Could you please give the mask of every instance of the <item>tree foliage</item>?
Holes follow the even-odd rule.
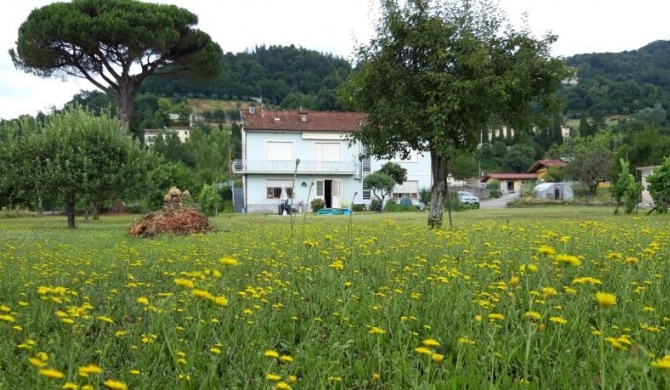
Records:
[[[636,181],[634,176],[630,172],[630,163],[622,159],[620,162],[621,170],[612,188],[612,196],[616,202],[616,207],[614,213],[618,213],[619,206],[623,204],[625,213],[629,214],[633,213],[640,197],[641,189],[641,184]]]
[[[342,90],[341,99],[346,106],[368,113],[367,121],[359,132],[354,133],[354,139],[367,146],[373,156],[389,158],[399,154],[405,157],[413,150],[430,152],[433,178],[429,223],[431,227],[441,227],[443,205],[447,195],[448,163],[457,149],[473,149],[478,144],[480,131],[499,121],[521,132],[531,128],[531,122],[540,123],[536,108],[556,109],[552,95],[559,82],[569,74],[561,60],[549,58],[549,47],[557,39],[553,36],[535,39],[525,30],[518,31],[505,26],[505,16],[487,0],[410,0],[402,2],[389,0],[382,2],[376,37],[357,51],[358,67]]]
[[[150,3],[133,0],[77,0],[70,2],[56,2],[34,10],[19,28],[16,49],[11,49],[10,54],[16,67],[42,77],[65,77],[72,76],[85,78],[99,89],[118,99],[121,123],[124,128],[128,128],[134,99],[143,81],[151,75],[162,76],[186,75],[200,79],[215,78],[220,72],[221,49],[206,33],[194,28],[198,21],[197,15],[176,6]]]
[[[379,207],[377,211],[381,213],[386,196],[392,192],[396,182],[394,178],[380,170],[373,173],[365,177],[363,183],[364,187],[369,188],[377,199],[379,199]]]
[[[16,135],[0,149],[0,156],[8,168],[0,172],[0,191],[28,204],[37,205],[45,199],[54,198],[65,202],[69,228],[75,228],[75,206],[78,199],[94,204],[111,201],[123,196],[137,196],[143,192],[147,183],[146,174],[155,162],[153,156],[143,149],[127,135],[121,132],[119,121],[108,117],[97,117],[80,108],[76,107],[48,117],[43,125],[38,123],[28,124],[22,129],[3,129]]]
[[[396,184],[401,185],[407,180],[407,169],[403,167],[396,163],[391,162],[387,162],[380,168],[379,172],[382,172],[392,177]]]
[[[605,131],[590,137],[578,137],[572,138],[562,146],[560,156],[568,162],[566,169],[566,174],[574,180],[584,182],[588,187],[592,195],[595,195],[599,183],[605,181],[609,174],[613,156],[613,144],[616,137],[611,132]]]
[[[663,163],[659,168],[654,170],[653,174],[647,177],[648,184],[647,188],[654,201],[654,210],[658,213],[663,214],[667,213],[670,206],[670,157],[666,157],[663,162]]]

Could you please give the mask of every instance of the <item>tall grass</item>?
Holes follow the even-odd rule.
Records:
[[[162,237],[152,240],[129,238],[123,232],[130,218],[104,218],[99,223],[81,224],[78,232],[67,231],[61,218],[0,219],[3,239],[0,248],[0,388],[56,388],[72,386],[147,388],[456,388],[668,388],[669,384],[668,332],[669,260],[667,218],[611,217],[611,210],[550,208],[540,210],[468,211],[454,214],[454,230],[426,230],[424,213],[354,214],[351,218],[304,216],[304,237],[284,235],[292,220],[249,215],[217,216],[218,233],[187,237]],[[615,294],[616,305],[601,307],[595,297],[598,292]],[[88,364],[103,370],[97,374],[79,370]]]

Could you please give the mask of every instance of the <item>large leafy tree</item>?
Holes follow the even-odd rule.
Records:
[[[526,31],[504,26],[506,20],[500,10],[486,0],[383,0],[375,38],[357,50],[358,67],[343,88],[340,100],[345,106],[368,113],[367,122],[352,137],[367,146],[372,155],[382,158],[390,158],[398,154],[406,156],[413,150],[430,152],[433,181],[428,224],[434,228],[442,226],[443,203],[447,196],[448,164],[457,150],[473,150],[479,142],[479,132],[497,121],[504,123],[519,133],[530,128],[539,109],[557,108],[551,94],[569,72],[561,60],[550,58],[549,49],[556,38],[550,35],[536,40]]]
[[[118,120],[102,116],[96,116],[78,107],[74,107],[48,117],[43,125],[36,122],[22,128],[14,127],[1,129],[13,135],[0,148],[0,156],[6,167],[0,174],[0,193],[5,193],[25,204],[37,204],[43,199],[54,198],[65,203],[69,228],[75,228],[75,207],[78,199],[93,203],[112,201],[122,196],[138,196],[146,190],[146,173],[156,164],[153,155],[140,147],[139,143],[133,141],[130,136],[118,131],[120,127]]]
[[[386,173],[380,170],[365,177],[363,184],[365,188],[370,188],[373,194],[379,201],[379,208],[376,210],[381,214],[385,198],[393,191],[396,183],[395,179]]]
[[[194,28],[198,21],[197,16],[187,10],[171,5],[156,4],[130,0],[74,0],[70,2],[56,2],[34,10],[19,28],[16,49],[11,49],[10,54],[16,67],[42,77],[64,77],[72,76],[84,78],[103,91],[118,99],[121,125],[127,129],[130,123],[134,99],[143,81],[151,75],[166,76],[184,75],[204,79],[216,78],[221,70],[222,49],[206,33]]]
[[[654,200],[655,206],[652,210],[656,211],[660,214],[666,214],[670,206],[670,157],[666,157],[663,162],[663,163],[659,168],[655,170],[653,174],[647,177],[648,186],[647,189]]]

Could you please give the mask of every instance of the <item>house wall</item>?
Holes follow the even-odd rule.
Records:
[[[432,186],[431,164],[429,152],[422,155],[417,152],[412,152],[407,160],[395,159],[387,160],[371,159],[371,171],[374,172],[380,169],[385,163],[390,162],[396,163],[407,170],[407,181],[402,185],[397,185],[394,189],[391,197],[397,199],[403,196],[409,196],[411,199],[418,200],[419,192],[423,188],[430,190]]]

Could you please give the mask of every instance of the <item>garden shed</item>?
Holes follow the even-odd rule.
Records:
[[[535,186],[532,192],[532,196],[537,199],[554,200],[569,200],[573,199],[574,195],[572,189],[570,185],[566,183],[562,183],[543,183]]]

